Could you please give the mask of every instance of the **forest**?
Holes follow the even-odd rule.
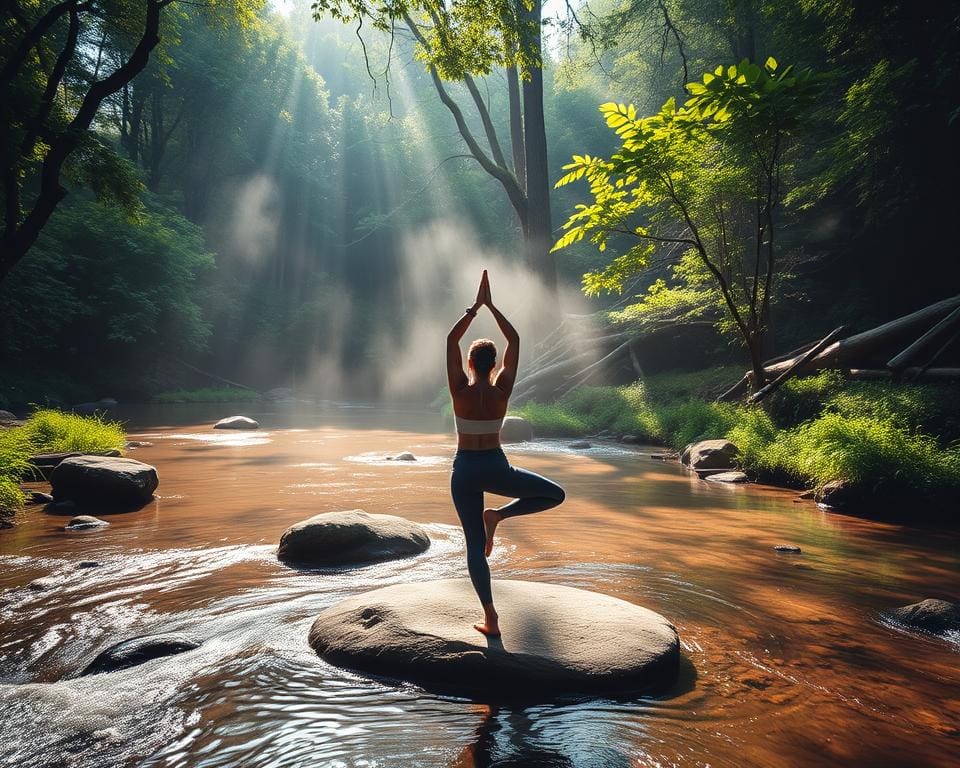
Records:
[[[777,429],[797,429],[819,413],[870,415],[858,433],[836,437],[853,443],[891,441],[883,462],[906,449],[927,456],[921,485],[957,475],[950,375],[958,354],[953,319],[924,342],[923,359],[892,370],[897,383],[797,379],[764,411],[738,416],[731,405],[711,402],[742,377],[739,396],[777,376],[763,367],[843,326],[847,337],[947,300],[935,321],[953,317],[960,267],[943,229],[957,206],[958,16],[954,3],[854,2],[696,0],[526,4],[302,2],[220,1],[203,6],[184,3],[17,3],[2,32],[5,223],[0,293],[0,407],[63,406],[107,397],[129,402],[249,398],[278,387],[318,398],[431,403],[442,389],[438,340],[469,274],[486,265],[508,277],[517,311],[538,340],[515,401],[546,432],[571,435],[606,428],[673,445],[757,422],[750,444],[769,444]],[[929,328],[909,322],[907,329],[825,368],[878,370]],[[753,467],[823,482],[839,470],[813,455],[804,470],[758,451]],[[852,409],[830,403],[841,394],[858,402]]]
[[[0,608],[0,763],[45,768],[162,767],[635,768],[639,766],[960,765],[957,650],[960,646],[960,261],[950,228],[960,203],[960,3],[943,0],[9,0],[0,16]]]

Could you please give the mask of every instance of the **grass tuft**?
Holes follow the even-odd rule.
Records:
[[[31,456],[42,453],[78,452],[95,454],[124,449],[126,441],[125,432],[119,423],[109,422],[98,416],[86,417],[54,410],[38,410],[21,426],[0,430],[0,512],[9,512],[20,507],[25,499],[18,485],[19,481],[32,479],[32,468],[28,461]]]

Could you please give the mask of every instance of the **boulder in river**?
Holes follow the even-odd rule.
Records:
[[[793,554],[800,554],[802,551],[800,547],[795,545],[781,544],[773,546],[774,550],[780,553]]]
[[[532,427],[528,421],[520,417],[512,416],[508,416],[504,419],[500,434],[500,440],[504,443],[510,443],[528,441],[533,439],[533,431]]]
[[[684,448],[680,456],[681,462],[696,470],[726,469],[735,467],[738,450],[734,444],[727,440],[704,440],[689,445]]]
[[[0,423],[6,423],[10,422],[17,421],[16,415],[9,411],[0,409]]]
[[[220,420],[214,425],[214,429],[252,430],[258,429],[260,426],[258,422],[248,417],[239,415],[235,416],[229,417]]]
[[[80,505],[94,504],[100,507],[128,508],[146,503],[151,500],[159,482],[157,471],[153,466],[131,459],[93,456],[78,456],[63,460],[51,473],[50,480],[54,497],[57,501],[70,500]]]
[[[736,484],[741,483],[746,483],[750,480],[744,472],[735,470],[731,471],[719,472],[707,475],[705,479],[713,482],[730,483]]]
[[[493,586],[503,637],[487,638],[472,627],[480,612],[470,580],[447,580],[397,584],[348,598],[321,612],[309,632],[309,643],[324,660],[349,669],[419,684],[435,689],[509,697],[552,696],[558,694],[636,692],[662,689],[673,683],[678,672],[679,642],[675,628],[663,617],[647,609],[607,595],[540,582],[496,581]]]
[[[960,631],[960,604],[954,603],[939,599],[926,599],[916,603],[905,606],[892,610],[889,615],[896,621],[910,627],[936,633],[943,632],[949,630]]]
[[[859,499],[859,494],[856,488],[844,480],[835,480],[828,482],[815,492],[814,497],[817,503],[833,509],[842,510],[856,504]]]
[[[93,516],[85,515],[80,515],[74,517],[64,526],[65,530],[83,530],[104,527],[109,525],[109,523]]]
[[[401,517],[382,514],[369,514],[362,510],[349,510],[319,514],[295,524],[284,532],[279,542],[278,559],[293,564],[319,567],[343,565],[357,565],[401,558],[421,553],[429,547],[430,539],[422,527]]]
[[[33,504],[48,504],[54,501],[53,496],[47,493],[36,491],[29,491],[27,494],[27,502]]]
[[[412,452],[407,451],[399,453],[393,456],[388,456],[386,460],[394,461],[398,461],[413,462],[417,461],[415,456]]]
[[[576,441],[569,444],[568,448],[577,450],[588,449],[593,447],[591,443],[587,441]]]
[[[83,676],[115,671],[138,665],[153,659],[180,653],[198,648],[202,642],[178,633],[136,637],[117,643],[99,654],[82,672]]]

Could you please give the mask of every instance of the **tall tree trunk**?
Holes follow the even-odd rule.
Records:
[[[531,67],[528,79],[523,82],[523,102],[524,112],[523,123],[526,160],[526,186],[528,210],[528,219],[526,235],[527,262],[548,289],[556,289],[556,273],[554,257],[550,250],[553,244],[552,224],[549,191],[549,181],[543,101],[542,67]],[[525,19],[535,25],[536,31],[535,43],[539,51],[541,44],[541,18],[542,8],[540,0],[536,0],[524,14]]]
[[[523,129],[522,111],[519,80],[516,66],[512,66],[507,69],[507,76],[509,103],[510,129],[513,169],[518,180],[525,193],[526,189],[526,162]]]

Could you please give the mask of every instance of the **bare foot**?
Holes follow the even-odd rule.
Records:
[[[485,550],[485,556],[489,557],[493,548],[495,530],[498,524],[503,518],[497,509],[493,508],[486,508],[482,514],[486,537]]]
[[[499,637],[501,633],[497,620],[492,622],[488,621],[484,621],[486,622],[474,624],[474,628],[486,636],[493,637]]]

